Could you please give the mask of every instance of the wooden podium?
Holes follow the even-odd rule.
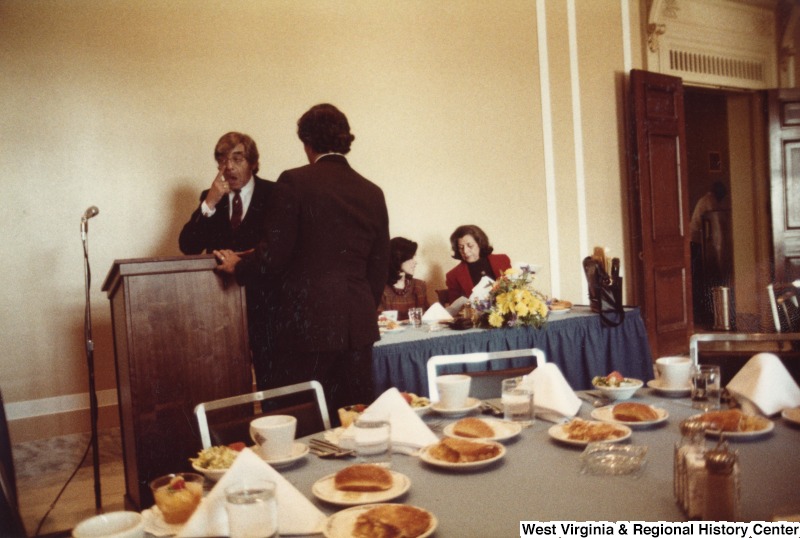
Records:
[[[188,458],[194,456],[201,447],[193,410],[198,403],[253,391],[247,325],[245,291],[233,279],[215,274],[216,261],[212,255],[194,256],[118,260],[114,262],[101,289],[107,292],[111,307],[126,488],[125,503],[127,508],[139,511],[152,505],[153,499],[149,487],[150,480],[164,474],[192,470]]]

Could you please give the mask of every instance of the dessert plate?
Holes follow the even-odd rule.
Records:
[[[323,530],[323,535],[327,538],[351,538],[354,534],[354,529],[357,518],[362,514],[372,508],[380,505],[374,504],[369,505],[356,506],[338,512],[333,514],[329,517]],[[432,535],[438,525],[438,521],[433,514],[419,507],[415,507],[429,514],[431,522],[427,530],[417,538],[426,538]]]
[[[664,409],[658,408],[653,406],[649,406],[658,414],[658,418],[652,420],[642,421],[626,421],[615,419],[613,415],[613,411],[614,405],[610,405],[603,407],[594,409],[591,413],[593,419],[620,424],[623,424],[630,427],[640,427],[649,426],[663,422],[667,420],[669,416],[668,412]]]
[[[459,462],[457,463],[440,460],[431,455],[430,449],[437,444],[430,445],[421,449],[419,456],[420,460],[431,465],[442,468],[460,470],[470,470],[487,466],[503,458],[506,452],[505,446],[499,443],[493,441],[485,444],[493,444],[499,448],[498,454],[494,457],[482,460],[469,462]]]
[[[392,486],[389,490],[370,492],[342,491],[336,489],[334,483],[335,473],[324,477],[316,481],[312,487],[312,493],[321,500],[334,504],[342,506],[353,506],[371,503],[378,503],[394,499],[404,494],[409,490],[411,483],[410,479],[406,475],[394,471],[390,471],[393,479]]]
[[[522,425],[518,423],[498,419],[486,418],[478,419],[483,421],[493,428],[495,435],[491,437],[481,438],[471,438],[458,435],[454,432],[456,423],[451,423],[444,427],[443,432],[446,436],[453,437],[485,441],[504,441],[516,437],[522,430]]]
[[[606,439],[584,440],[570,438],[565,428],[567,424],[557,424],[549,427],[548,434],[555,440],[567,444],[577,446],[585,446],[592,442],[608,442],[613,443],[620,442],[630,437],[633,431],[627,426],[619,424],[615,424],[614,427],[624,433],[619,437],[611,437]]]

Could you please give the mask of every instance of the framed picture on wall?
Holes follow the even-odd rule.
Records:
[[[722,172],[721,153],[716,151],[710,151],[709,154],[709,172]]]

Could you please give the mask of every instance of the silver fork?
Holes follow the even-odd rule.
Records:
[[[355,455],[355,451],[348,449],[344,449],[334,444],[324,440],[316,438],[312,438],[309,442],[309,448],[313,453],[322,458],[334,458],[347,457]]]

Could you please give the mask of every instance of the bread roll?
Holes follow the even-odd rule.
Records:
[[[743,413],[738,409],[728,409],[730,410],[711,411],[701,414],[699,420],[706,424],[708,429],[718,429],[727,432],[735,432],[740,431],[740,423],[743,417]]]
[[[437,444],[432,447],[429,452],[432,457],[439,460],[452,463],[465,463],[485,460],[497,456],[500,452],[499,447],[493,443],[483,443],[457,438],[445,438]]]
[[[616,420],[631,422],[641,422],[655,420],[659,418],[658,414],[651,406],[639,403],[631,402],[627,402],[614,405],[612,410],[613,416]]]
[[[383,491],[390,489],[393,483],[393,478],[390,471],[381,466],[372,464],[356,464],[347,467],[339,471],[334,478],[334,486],[337,490],[366,492]]]
[[[494,429],[484,421],[478,418],[472,417],[467,417],[456,422],[453,427],[453,432],[456,436],[471,438],[490,438],[495,436]]]
[[[358,538],[415,538],[425,533],[431,525],[432,519],[428,512],[412,506],[393,504],[385,504],[369,509],[357,517],[353,530],[353,537]]]

